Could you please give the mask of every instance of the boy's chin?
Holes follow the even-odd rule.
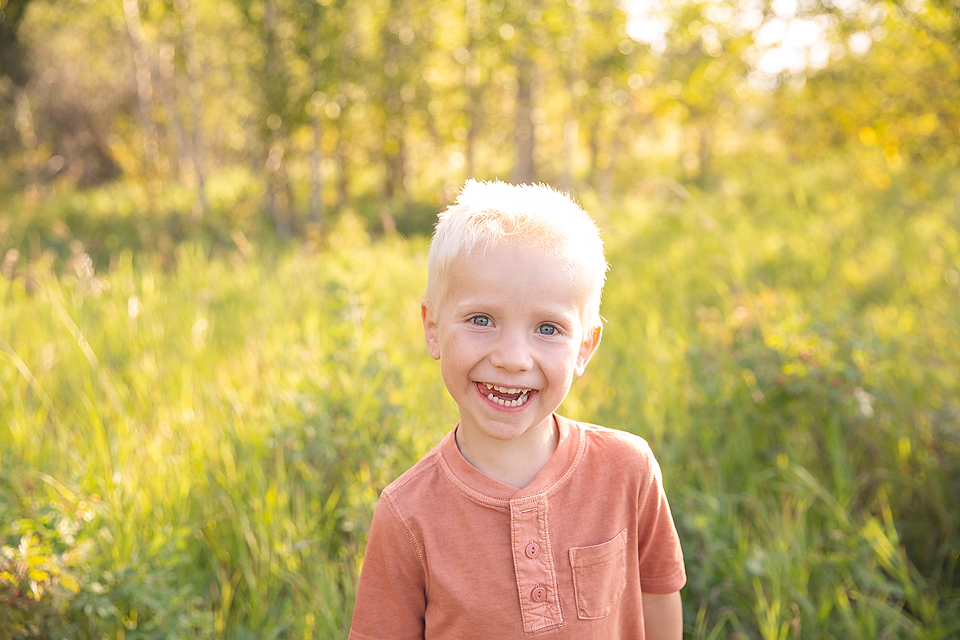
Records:
[[[474,418],[468,417],[465,421],[461,413],[461,424],[470,435],[505,443],[513,442],[546,430],[552,429],[553,417],[553,412],[548,412],[537,416],[523,416],[521,412],[499,412],[494,415]]]

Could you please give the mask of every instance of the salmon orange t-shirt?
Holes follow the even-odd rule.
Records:
[[[364,558],[350,635],[350,640],[504,640],[529,637],[586,640],[644,640],[641,593],[665,594],[680,590],[686,579],[680,544],[662,485],[660,469],[646,442],[636,435],[556,417],[560,437],[553,457],[528,486],[520,490],[500,482],[475,469],[459,452],[452,430],[437,446],[384,490],[375,511]]]

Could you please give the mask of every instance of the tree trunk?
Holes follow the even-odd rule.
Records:
[[[581,36],[581,25],[584,20],[583,12],[585,11],[584,3],[577,0],[571,0],[570,4],[573,10],[572,26],[570,30],[570,45],[569,52],[566,58],[566,89],[569,102],[569,106],[563,130],[563,166],[560,181],[561,188],[569,193],[573,192],[573,159],[576,154],[579,132],[578,110],[579,99],[575,91],[575,86],[580,76],[580,64],[579,55]]]
[[[534,124],[532,119],[533,103],[532,89],[534,72],[533,63],[525,52],[521,51],[516,57],[517,79],[517,87],[514,132],[515,160],[513,179],[514,183],[529,183],[535,181],[535,166],[534,162],[535,142]]]
[[[270,147],[266,167],[268,171],[267,199],[267,212],[272,224],[280,237],[286,239],[291,236],[291,229],[287,214],[290,206],[284,160],[285,147],[282,136],[276,136]]]
[[[612,199],[615,183],[615,172],[623,147],[623,139],[620,133],[629,117],[625,114],[617,121],[611,134],[608,146],[608,155],[600,171],[599,184],[597,189],[600,202],[605,206],[609,205]]]
[[[569,116],[564,124],[563,135],[563,167],[560,179],[560,188],[568,193],[573,193],[573,178],[572,176],[573,158],[575,154],[578,137],[578,123],[575,117]]]
[[[590,159],[589,180],[590,185],[595,191],[598,187],[600,166],[600,135],[599,116],[595,116],[591,120],[588,132],[588,146]]]
[[[32,110],[27,93],[23,88],[16,87],[15,92],[16,113],[15,126],[20,136],[22,144],[27,151],[24,156],[24,166],[26,182],[25,194],[26,200],[31,205],[36,203],[39,198],[40,192],[39,176],[41,163],[38,154],[38,141],[35,130]]]
[[[201,93],[201,84],[197,79],[199,68],[194,38],[195,16],[191,11],[187,0],[176,0],[175,7],[182,12],[181,21],[181,34],[192,129],[191,143],[188,148],[197,183],[197,198],[198,206],[195,210],[196,217],[201,217],[209,208],[205,186],[203,119]]]
[[[711,163],[711,143],[712,131],[710,126],[705,122],[701,122],[697,128],[698,136],[698,149],[699,165],[697,179],[697,185],[702,188],[705,188],[710,178],[710,174],[712,170]]]
[[[23,55],[23,49],[18,40],[18,30],[24,16],[29,0],[8,0],[3,7],[4,18],[0,22],[0,77],[7,76],[15,86],[21,87],[25,86],[28,80],[28,73],[24,64]]]
[[[268,142],[268,151],[266,163],[267,173],[267,212],[272,224],[280,237],[285,239],[291,237],[291,226],[289,216],[291,205],[289,196],[284,158],[286,149],[283,122],[271,123],[270,119],[275,116],[280,117],[272,111],[279,106],[275,95],[278,90],[276,86],[263,87],[267,93],[265,121],[267,126],[263,131]],[[267,79],[274,82],[282,82],[282,71],[283,65],[276,43],[277,16],[275,3],[271,0],[264,0],[263,24],[265,45],[265,70]]]
[[[383,67],[392,66],[393,70],[384,74],[383,130],[384,196],[384,202],[390,204],[406,200],[405,187],[405,147],[406,105],[403,89],[407,75],[400,65],[404,50],[398,36],[385,28],[381,35],[382,48],[384,56]],[[399,16],[399,3],[395,1],[391,3],[391,15]]]
[[[337,163],[337,173],[338,177],[337,184],[337,206],[342,208],[348,204],[350,200],[349,177],[349,170],[347,158],[348,153],[346,145],[349,144],[342,140],[342,131],[341,138],[337,146],[337,153],[334,155]]]
[[[175,58],[175,46],[168,43],[160,45],[159,49],[156,87],[162,106],[167,116],[167,125],[172,131],[177,144],[178,162],[172,176],[173,180],[179,182],[181,175],[180,170],[187,167],[190,161],[189,143],[177,103],[177,83],[174,58]]]
[[[147,51],[137,0],[123,0],[123,5],[127,34],[134,53],[134,65],[139,109],[141,116],[141,123],[144,133],[143,149],[144,153],[144,174],[155,172],[158,152],[158,128],[154,115],[153,87],[151,70],[150,57]]]
[[[476,150],[476,141],[482,125],[482,107],[481,68],[478,61],[477,40],[473,31],[481,27],[481,5],[479,0],[465,0],[465,21],[468,31],[467,58],[464,67],[464,83],[468,90],[468,103],[466,108],[468,121],[467,131],[465,141],[465,170],[467,178],[474,178],[476,170],[475,160]]]
[[[382,201],[379,214],[382,227],[385,233],[390,234],[396,231],[396,223],[390,207],[396,203],[406,202],[405,173],[406,151],[402,119],[402,115],[398,115],[392,123],[388,123],[388,131],[393,132],[388,135],[389,145],[396,149],[384,159],[386,160],[387,178],[385,186],[385,196]]]
[[[309,211],[308,215],[310,222],[321,230],[323,229],[325,213],[323,199],[323,186],[322,164],[323,160],[322,145],[322,139],[323,135],[321,113],[319,111],[313,116],[314,142],[311,154],[311,193]]]

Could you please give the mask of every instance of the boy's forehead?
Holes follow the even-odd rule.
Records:
[[[575,300],[578,307],[586,306],[586,279],[580,269],[570,261],[534,248],[515,245],[501,245],[496,247],[478,247],[466,255],[456,258],[451,265],[450,278],[447,284],[447,298],[450,294],[465,293],[460,288],[466,285],[476,294],[482,295],[488,293],[492,296],[502,292],[504,285],[501,281],[491,282],[485,277],[493,267],[502,268],[518,278],[532,272],[542,273],[548,271],[554,284],[559,284],[560,289],[557,302]]]
[[[451,265],[454,272],[465,274],[486,268],[492,263],[505,263],[520,271],[539,270],[546,265],[555,273],[561,274],[566,277],[571,287],[577,286],[582,277],[573,260],[559,252],[554,252],[519,241],[508,241],[496,244],[478,245],[465,255],[457,257]]]

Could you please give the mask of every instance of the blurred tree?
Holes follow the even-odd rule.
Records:
[[[884,0],[801,2],[786,0],[662,0],[646,3],[605,0],[441,0],[426,4],[403,0],[135,0],[77,5],[31,0],[2,0],[0,97],[11,116],[0,123],[0,144],[5,145],[6,183],[39,184],[53,175],[81,175],[71,185],[94,185],[122,172],[151,189],[178,182],[197,187],[197,211],[206,209],[206,182],[240,165],[258,177],[266,217],[281,236],[299,231],[304,221],[323,226],[328,203],[338,207],[359,203],[389,230],[394,215],[419,201],[437,203],[451,196],[465,176],[548,180],[570,190],[593,189],[604,201],[619,189],[632,188],[657,155],[657,169],[707,188],[716,158],[732,149],[752,147],[760,136],[780,137],[796,156],[853,143],[878,180],[911,160],[954,159],[960,135],[957,7],[952,0]]]
[[[338,4],[325,5],[323,22],[324,34],[322,38],[322,66],[319,72],[322,93],[317,99],[324,99],[323,113],[331,124],[333,137],[331,148],[337,176],[336,203],[341,207],[348,205],[351,199],[351,180],[363,165],[357,160],[361,151],[359,143],[355,151],[354,144],[361,142],[352,135],[354,115],[365,128],[369,128],[368,101],[377,104],[377,95],[375,91],[363,87],[362,82],[369,56],[362,51],[361,42],[374,40],[363,21],[364,7],[355,2],[344,1]]]
[[[16,45],[6,42],[0,50],[0,54],[18,57],[22,66],[19,86],[4,74],[0,76],[0,163],[3,167],[0,189],[15,190],[27,186],[28,201],[40,196],[49,181],[64,176],[72,186],[88,187],[112,179],[120,174],[120,166],[107,141],[111,126],[118,125],[115,108],[126,101],[124,81],[129,77],[114,55],[119,48],[124,49],[124,59],[129,59],[129,50],[122,38],[120,48],[107,45],[111,38],[116,41],[113,28],[103,29],[103,21],[112,26],[111,17],[122,18],[119,3],[98,4],[82,15],[72,15],[46,0],[18,4],[20,8]],[[89,34],[83,46],[78,43],[94,21],[100,21],[99,31]],[[0,28],[9,21],[9,4],[6,9],[0,8]],[[111,75],[101,73],[106,66],[111,66]],[[91,50],[99,53],[97,57],[90,55]]]
[[[32,124],[32,115],[28,96],[23,89],[28,79],[28,74],[24,59],[23,47],[18,36],[19,30],[24,18],[29,0],[0,0],[0,112],[4,117],[0,118],[0,153],[9,153],[10,149],[20,143],[30,148],[35,139]],[[35,152],[31,151],[29,155],[32,160],[27,162],[26,171],[29,175],[29,180],[35,193],[39,169],[37,165]],[[6,180],[0,179],[0,189],[4,188]],[[15,123],[14,130],[9,127],[8,123]]]
[[[466,46],[454,54],[463,67],[463,85],[467,88],[466,105],[464,111],[467,122],[462,134],[465,144],[466,175],[471,176],[476,175],[476,144],[482,127],[484,114],[482,100],[485,84],[489,82],[489,72],[485,76],[480,60],[482,43],[489,34],[489,29],[483,22],[483,7],[480,0],[464,0],[464,20],[466,28]]]
[[[960,159],[960,14],[954,2],[883,2],[867,5],[852,15],[835,10],[837,29],[833,63],[808,79],[802,88],[778,92],[777,107],[784,120],[783,132],[796,154],[817,154],[825,146],[843,147],[852,143],[866,159],[880,151],[881,165],[865,169],[863,177],[882,189],[890,184],[889,174],[900,171],[907,162],[945,162],[955,166]]]
[[[591,4],[583,0],[575,2],[574,23],[569,25],[560,40],[564,49],[569,50],[572,67],[570,71],[569,96],[578,118],[576,130],[583,132],[587,156],[586,183],[608,201],[613,188],[614,172],[627,139],[626,132],[628,128],[633,132],[645,124],[628,103],[628,76],[636,69],[637,43],[628,37],[626,30],[627,15],[615,2],[603,1]]]
[[[26,10],[30,0],[0,0],[0,77],[7,77],[17,86],[25,86],[27,79],[27,72],[24,62],[24,52],[18,37],[18,32],[26,14]]]
[[[381,14],[383,18],[379,31],[379,46],[381,75],[370,79],[381,104],[381,129],[382,143],[381,150],[384,173],[380,217],[385,229],[396,229],[389,206],[393,203],[402,203],[407,200],[406,175],[408,157],[407,124],[409,109],[417,94],[416,74],[419,66],[416,52],[423,40],[416,32],[417,24],[413,21],[412,8],[406,0],[386,0]],[[418,46],[414,47],[415,40],[419,40]]]
[[[123,11],[125,19],[127,35],[133,52],[133,68],[138,101],[143,143],[142,170],[143,175],[152,178],[156,170],[159,149],[158,126],[155,115],[153,77],[152,67],[154,66],[152,58],[148,50],[142,25],[138,0],[123,0]]]
[[[198,217],[209,208],[206,193],[206,172],[204,158],[204,138],[202,92],[202,85],[199,80],[200,70],[195,37],[196,13],[188,0],[174,0],[173,4],[177,25],[177,42],[168,44],[162,51],[167,53],[161,59],[160,75],[172,83],[174,89],[163,91],[167,109],[174,121],[179,142],[180,165],[191,165],[196,182],[197,201],[194,212]],[[181,116],[176,97],[185,92],[187,99],[188,126]],[[175,53],[178,49],[180,53],[179,59],[182,72],[178,75]],[[184,81],[177,82],[181,75]]]
[[[282,238],[290,237],[291,231],[291,213],[290,200],[291,194],[285,157],[288,147],[289,117],[293,111],[287,97],[287,89],[291,83],[287,62],[281,51],[283,36],[289,34],[293,27],[285,21],[280,0],[262,0],[261,36],[264,48],[264,71],[260,85],[263,97],[263,110],[260,127],[260,138],[266,151],[267,187],[267,212],[275,228]]]
[[[293,186],[290,182],[290,163],[293,150],[293,133],[307,121],[306,105],[313,93],[314,78],[310,77],[311,63],[305,57],[303,41],[311,32],[307,25],[307,18],[314,14],[311,6],[292,0],[238,0],[238,6],[253,37],[256,49],[252,53],[257,61],[253,69],[253,87],[254,99],[257,104],[257,125],[254,145],[258,150],[265,172],[266,213],[274,228],[281,237],[290,237],[296,218]]]
[[[506,43],[505,48],[514,69],[515,78],[514,131],[514,148],[515,156],[512,178],[515,183],[529,183],[537,180],[536,152],[537,140],[536,122],[535,111],[536,93],[542,88],[541,69],[535,55],[544,43],[544,33],[540,25],[542,14],[538,0],[510,2],[504,13],[504,21],[499,30]]]
[[[554,30],[557,34],[556,45],[559,54],[561,75],[566,96],[563,118],[562,141],[562,166],[558,183],[563,190],[571,193],[574,189],[574,158],[578,153],[579,124],[576,106],[579,102],[580,87],[585,84],[582,75],[583,41],[587,18],[586,13],[588,5],[586,0],[573,0],[566,11],[551,11],[547,18],[556,20]]]
[[[325,212],[324,187],[324,161],[330,147],[325,140],[328,120],[333,124],[340,116],[343,91],[350,77],[351,50],[354,41],[347,7],[326,0],[322,2],[309,2],[301,5],[301,14],[305,20],[303,36],[300,40],[300,55],[308,64],[309,87],[307,93],[312,89],[308,100],[304,100],[304,109],[312,130],[311,144],[309,149],[310,195],[307,219],[321,230],[324,226]],[[346,170],[341,166],[341,183],[346,190]],[[334,154],[343,159],[343,154],[336,153],[334,145]],[[338,132],[340,128],[332,127],[333,131]],[[343,201],[348,196],[344,192]]]
[[[701,187],[706,186],[710,177],[714,146],[719,132],[727,126],[741,100],[736,93],[737,88],[743,86],[750,67],[746,57],[746,49],[753,41],[750,31],[742,26],[742,16],[750,5],[733,2],[685,2],[679,4],[668,16],[660,17],[670,29],[659,44],[648,48],[639,56],[637,71],[628,81],[635,92],[639,110],[645,118],[678,122],[684,135],[679,159],[681,164],[680,173],[690,177]]]
[[[464,123],[460,135],[464,140],[465,174],[469,177],[505,177],[515,163],[515,157],[511,159],[509,152],[514,148],[504,148],[507,138],[507,123],[516,117],[510,112],[516,87],[509,63],[510,52],[504,36],[513,37],[513,25],[505,26],[503,22],[504,3],[500,1],[482,2],[478,0],[464,0],[462,15],[465,22],[464,47],[455,52],[456,59],[462,67],[462,81],[455,77],[454,82],[465,88],[462,99],[464,103]]]

